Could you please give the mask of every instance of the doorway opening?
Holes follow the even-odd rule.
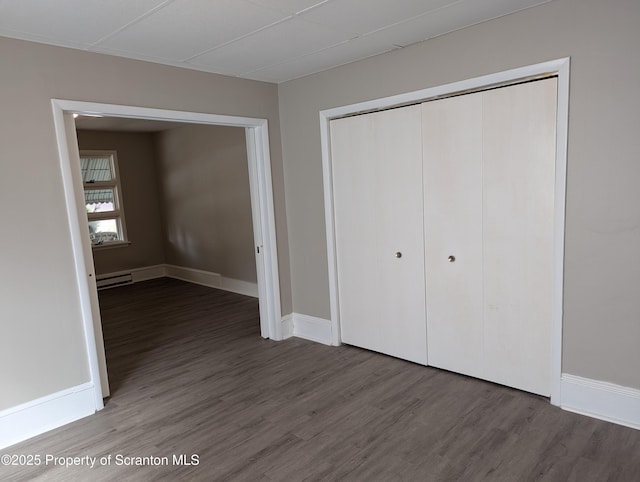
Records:
[[[55,127],[72,243],[72,247],[83,320],[91,381],[94,387],[96,410],[103,409],[103,396],[109,392],[97,290],[96,274],[86,212],[84,188],[73,114],[78,115],[172,123],[235,127],[244,129],[248,169],[251,212],[260,318],[261,337],[282,340],[278,265],[269,150],[267,120],[261,119],[115,105],[53,99],[52,103]]]

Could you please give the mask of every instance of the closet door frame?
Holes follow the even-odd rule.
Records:
[[[570,57],[550,61],[402,94],[320,111],[320,121],[326,232],[331,322],[331,345],[341,345],[340,333],[339,304],[334,216],[330,130],[330,120],[356,114],[373,112],[393,107],[413,104],[459,93],[477,91],[493,87],[507,85],[546,76],[557,75],[558,82],[556,136],[554,227],[553,286],[551,368],[551,404],[561,406],[562,349],[564,248],[566,179],[569,97],[569,85]]]

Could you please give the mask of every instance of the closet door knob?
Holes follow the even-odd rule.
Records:
[[[451,255],[449,256],[448,257],[448,261],[452,263],[455,262],[455,258],[456,260],[455,256]]]
[[[396,258],[400,258],[402,257],[402,253],[400,252],[396,252],[395,255]]]

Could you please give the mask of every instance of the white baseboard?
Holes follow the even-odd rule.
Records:
[[[166,276],[176,279],[214,288],[221,288],[221,275],[219,274],[202,270],[171,265],[166,264],[165,267]]]
[[[292,314],[293,324],[293,336],[302,338],[331,346],[332,342],[331,322],[328,320],[307,315],[295,313]]]
[[[293,336],[293,314],[289,314],[282,317],[281,323],[281,327],[282,339],[286,339]]]
[[[251,297],[258,298],[259,296],[258,288],[257,283],[255,283],[229,278],[225,277],[221,277],[221,286],[218,288],[220,289]]]
[[[164,264],[163,264],[139,268],[137,268],[130,270],[132,277],[134,283],[153,279],[165,277],[166,275],[166,268]]]
[[[0,412],[0,450],[95,413],[96,409],[95,393],[93,383],[90,382],[68,389],[4,410]]]
[[[640,390],[610,383],[562,373],[561,384],[561,407],[566,410],[637,429],[640,429]]]
[[[196,269],[167,264],[161,264],[152,266],[98,275],[99,278],[108,277],[113,277],[130,273],[134,283],[164,277],[169,277],[189,282],[257,298],[259,297],[257,283],[256,283],[224,277],[217,273]]]
[[[281,328],[282,338],[286,339],[293,336],[324,344],[331,345],[331,322],[328,320],[297,313],[292,313],[282,317],[281,322]]]
[[[248,282],[240,280],[224,277],[219,274],[202,270],[166,264],[165,267],[166,276],[173,278],[206,286],[257,298],[258,296],[258,290],[257,283]]]

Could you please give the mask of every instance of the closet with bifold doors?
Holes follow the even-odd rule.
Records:
[[[549,397],[551,388],[551,329],[553,290],[557,78],[547,78],[330,121],[331,161],[339,319],[342,342],[419,363],[473,376]]]

